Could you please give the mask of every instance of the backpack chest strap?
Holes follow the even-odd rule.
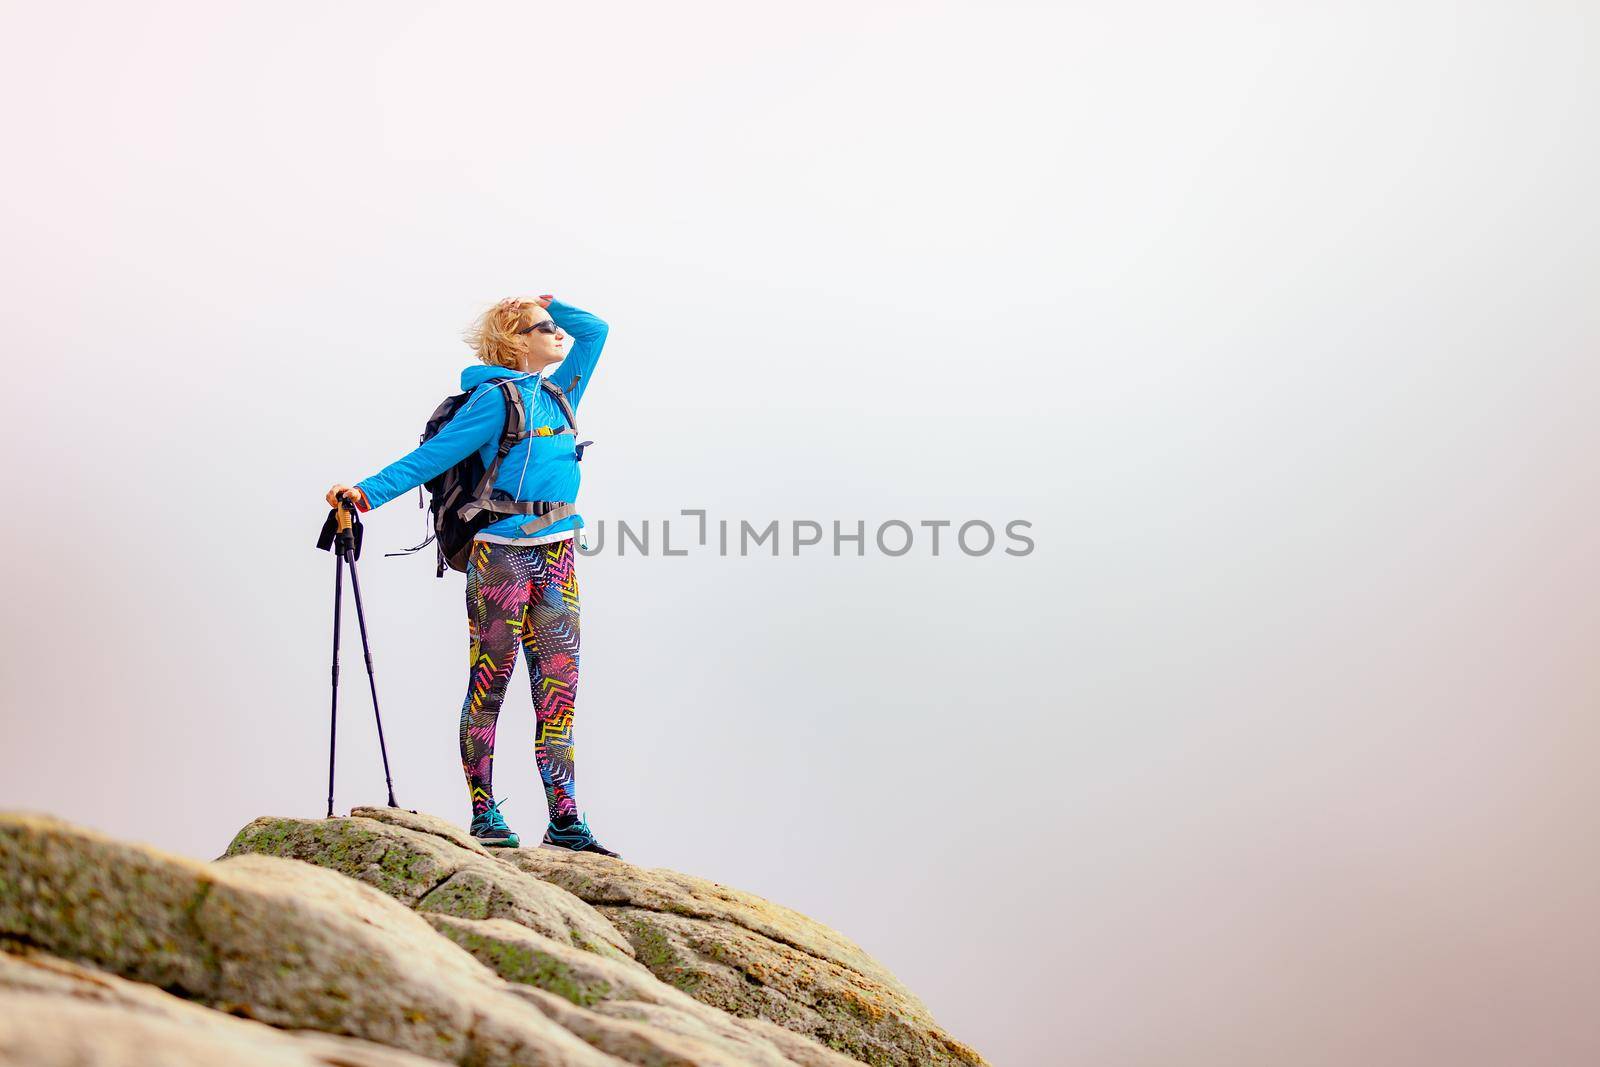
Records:
[[[539,432],[538,428],[531,430],[523,430],[515,436],[517,441],[529,438],[542,437],[550,437],[566,435],[577,435],[572,427],[566,427],[559,429],[545,427],[546,432]]]

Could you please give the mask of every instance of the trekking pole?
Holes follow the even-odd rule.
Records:
[[[330,719],[330,746],[328,779],[327,818],[333,818],[337,711],[339,671],[339,655],[341,624],[342,578],[344,560],[342,535],[350,520],[342,506],[337,510],[340,540],[336,553],[333,632],[332,641],[332,689]]]
[[[374,667],[364,616],[364,611],[356,565],[356,550],[350,512],[342,505],[339,510],[339,536],[342,552],[350,570],[352,590],[354,596],[373,706],[388,793],[388,806],[398,808],[395,798],[387,755],[375,682]]]
[[[340,641],[342,616],[342,580],[344,567],[348,565],[355,602],[385,774],[389,806],[397,808],[376,690],[373,661],[365,621],[356,563],[360,553],[362,534],[361,525],[349,498],[341,497],[325,522],[317,543],[318,548],[334,551],[335,557],[334,624],[332,644],[329,771],[328,782],[327,817],[332,819],[334,812],[334,786],[335,780]]]

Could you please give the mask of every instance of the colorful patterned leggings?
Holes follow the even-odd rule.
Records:
[[[528,665],[537,724],[535,753],[551,818],[576,816],[573,723],[579,668],[579,595],[574,566],[576,553],[571,538],[538,545],[506,545],[475,540],[469,556],[466,589],[470,644],[470,677],[460,721],[460,748],[474,815],[487,810],[492,800],[493,756],[497,717],[521,647]]]

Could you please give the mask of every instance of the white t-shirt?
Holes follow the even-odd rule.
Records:
[[[483,533],[476,534],[475,540],[489,543],[526,546],[545,544],[567,539],[574,539],[575,535],[573,530],[549,534],[513,537]]]

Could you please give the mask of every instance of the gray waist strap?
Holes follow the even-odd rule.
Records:
[[[525,534],[534,534],[576,513],[575,503],[563,503],[539,517],[522,524],[519,529]]]

